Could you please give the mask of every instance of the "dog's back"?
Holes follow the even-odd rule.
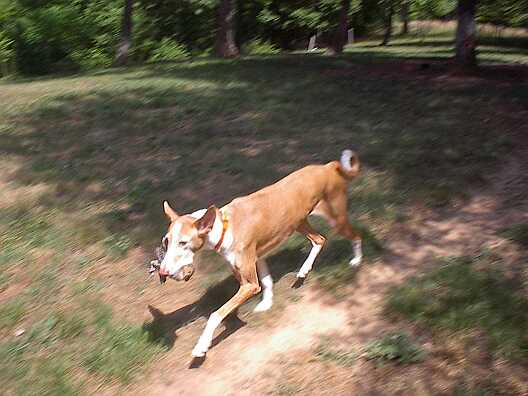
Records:
[[[338,194],[346,194],[347,180],[356,175],[359,170],[359,163],[356,159],[351,166],[350,157],[346,156],[348,163],[333,161],[323,165],[309,165],[294,172],[273,184],[246,196],[237,198],[225,207],[231,215],[231,222],[237,245],[244,247],[250,243],[255,243],[259,257],[264,254],[291,235],[321,201]]]

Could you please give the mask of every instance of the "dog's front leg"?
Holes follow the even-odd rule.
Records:
[[[241,285],[237,293],[227,302],[210,316],[204,330],[192,352],[192,356],[197,357],[204,357],[211,345],[213,338],[214,332],[220,323],[232,312],[239,307],[246,301],[253,296],[259,293],[261,289],[258,280],[256,268],[255,253],[250,254],[244,253],[238,255],[235,264],[239,270]]]

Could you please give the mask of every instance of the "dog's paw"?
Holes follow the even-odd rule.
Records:
[[[272,300],[263,300],[257,304],[253,311],[254,312],[263,312],[268,310],[272,307],[273,303]]]
[[[188,367],[190,369],[196,369],[201,367],[205,361],[205,356],[201,357],[192,357],[191,361]]]
[[[291,287],[296,289],[301,287],[304,283],[305,281],[305,277],[297,277],[295,282],[293,283]]]
[[[361,256],[357,256],[350,260],[349,265],[355,267],[360,265],[362,261],[362,257]]]
[[[198,344],[193,348],[193,349],[191,354],[193,358],[202,358],[206,355],[208,348],[204,348],[204,347]]]

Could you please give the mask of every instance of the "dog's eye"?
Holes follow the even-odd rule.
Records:
[[[178,243],[180,247],[183,247],[187,245],[187,241],[179,241],[179,243]]]
[[[162,244],[165,250],[169,249],[168,248],[168,238],[165,236],[162,240]]]

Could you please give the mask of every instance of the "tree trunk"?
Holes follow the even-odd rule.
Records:
[[[342,0],[339,15],[338,25],[335,32],[333,41],[331,46],[334,53],[338,54],[342,53],[344,47],[347,41],[348,31],[348,15],[350,3],[350,0]]]
[[[463,69],[470,69],[476,67],[477,63],[476,58],[476,26],[475,17],[477,0],[459,0],[457,12],[458,16],[458,21],[456,33],[456,50],[455,61],[458,66]]]
[[[132,20],[133,6],[133,0],[124,0],[124,5],[122,21],[121,34],[121,39],[118,45],[115,59],[114,63],[118,66],[122,66],[127,64],[129,56],[130,49],[132,44],[132,32],[133,24]]]
[[[215,52],[217,56],[224,58],[231,58],[239,55],[239,51],[235,42],[235,30],[234,25],[236,10],[235,0],[221,0],[217,10],[217,28],[215,46]]]
[[[409,0],[403,0],[401,4],[401,16],[402,24],[401,35],[407,35],[409,31]]]
[[[393,0],[389,0],[388,3],[388,8],[385,20],[385,31],[382,43],[380,44],[383,46],[388,44],[392,35],[392,22],[394,10]]]

